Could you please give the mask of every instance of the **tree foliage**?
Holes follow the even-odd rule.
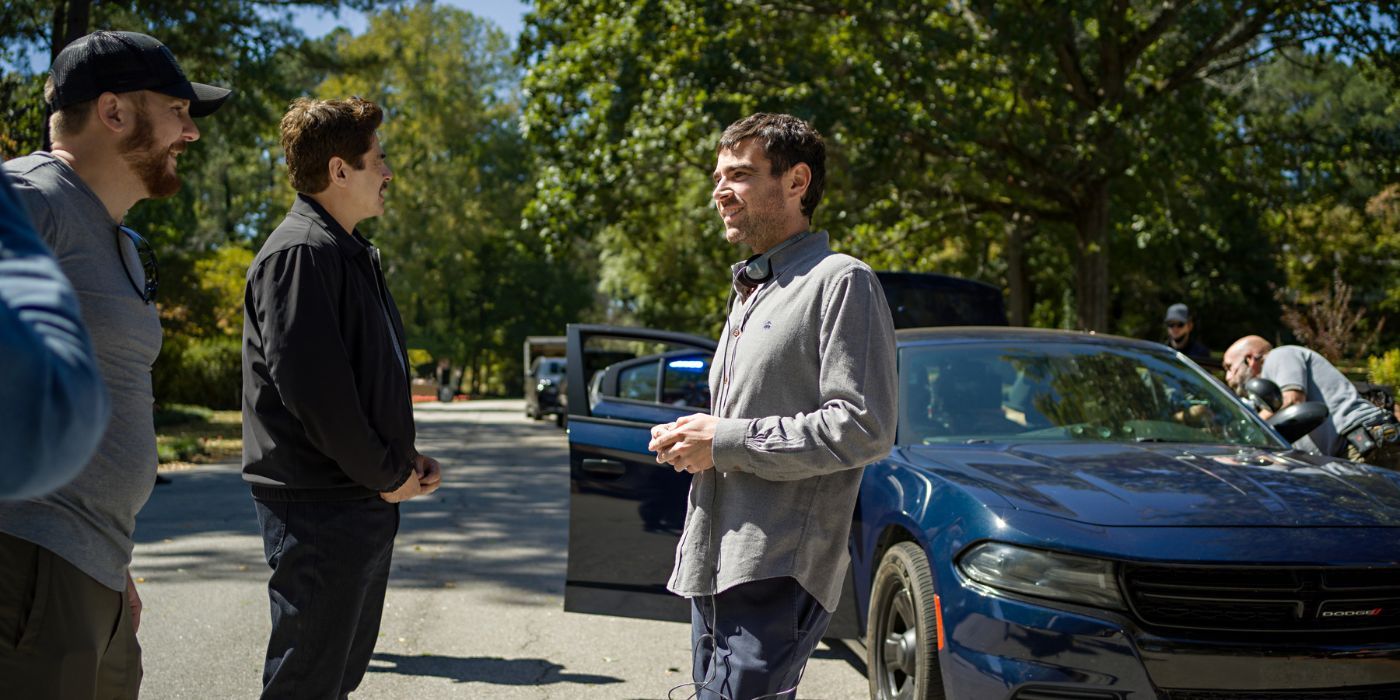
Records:
[[[365,226],[385,249],[386,273],[405,318],[411,342],[470,370],[471,394],[519,389],[521,343],[528,334],[556,334],[592,300],[586,293],[584,269],[563,249],[550,248],[543,239],[520,230],[520,212],[529,193],[530,164],[517,128],[519,71],[512,62],[506,37],[498,28],[464,11],[425,2],[373,15],[365,35],[337,37],[335,50],[346,68],[320,85],[316,92],[325,98],[357,94],[380,103],[387,116],[380,135],[395,171],[386,216]]]
[[[1037,322],[1105,330],[1126,304],[1145,301],[1110,268],[1110,258],[1145,259],[1162,238],[1174,248],[1214,248],[1208,259],[1239,254],[1225,225],[1249,208],[1228,194],[1212,196],[1216,210],[1200,217],[1186,195],[1244,183],[1219,171],[1224,163],[1241,162],[1239,78],[1287,48],[1328,49],[1390,62],[1390,30],[1398,14],[1395,3],[1227,0],[1179,2],[1073,0],[1059,3],[846,1],[785,4],[738,0],[708,3],[656,0],[628,4],[542,0],[528,20],[521,50],[528,64],[525,132],[541,158],[543,175],[526,219],[545,236],[585,235],[604,259],[603,285],[643,318],[672,317],[697,325],[717,319],[714,306],[675,289],[661,256],[683,250],[712,297],[723,279],[708,263],[728,257],[708,231],[702,197],[716,135],[725,124],[754,110],[785,111],[809,119],[829,138],[833,176],[815,225],[834,228],[846,249],[883,266],[978,274],[1028,296],[1011,302]]]
[[[593,300],[583,286],[588,270],[564,249],[520,230],[520,211],[527,197],[531,163],[517,129],[519,73],[502,32],[470,14],[430,3],[320,0],[281,2],[246,0],[132,0],[94,3],[83,0],[40,0],[7,4],[0,12],[0,63],[9,67],[0,79],[0,154],[10,157],[42,146],[42,75],[31,75],[29,56],[54,54],[67,40],[99,27],[147,32],[167,44],[192,79],[232,87],[235,94],[218,113],[198,122],[202,136],[180,160],[184,186],[174,198],[140,203],[125,221],[154,241],[159,254],[165,348],[155,369],[158,399],[226,404],[237,399],[227,386],[238,381],[237,340],[241,332],[242,282],[253,253],[280,220],[292,199],[278,142],[278,121],[292,99],[313,92],[327,97],[359,94],[384,104],[388,117],[382,134],[397,172],[386,217],[366,224],[386,250],[389,278],[405,315],[412,344],[472,368],[476,390],[500,391],[519,380],[519,344],[526,334],[556,333]],[[356,38],[342,31],[309,41],[292,22],[291,11],[297,7],[376,9],[367,32]]]

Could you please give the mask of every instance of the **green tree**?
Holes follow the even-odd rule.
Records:
[[[1400,263],[1400,208],[1396,205],[1400,179],[1400,103],[1379,66],[1366,61],[1345,60],[1330,54],[1310,55],[1287,50],[1255,73],[1243,114],[1249,160],[1257,164],[1250,182],[1266,240],[1251,253],[1276,257],[1279,272],[1270,280],[1286,304],[1285,315],[1297,316],[1295,305],[1305,308],[1331,308],[1333,317],[1345,311],[1336,307],[1338,282],[1348,288],[1353,312],[1365,308],[1355,341],[1381,328],[1386,315],[1400,311],[1400,288],[1393,273]],[[1392,346],[1400,336],[1391,323],[1381,343]]]
[[[657,240],[703,230],[703,202],[681,196],[702,191],[716,133],[729,121],[760,108],[805,116],[829,137],[833,177],[816,224],[844,228],[848,248],[878,263],[927,264],[1011,277],[1013,293],[1033,286],[1039,262],[1069,258],[1072,326],[1106,330],[1113,304],[1109,258],[1138,241],[1132,217],[1163,209],[1151,201],[1186,178],[1205,188],[1214,182],[1220,149],[1239,136],[1229,117],[1238,114],[1239,95],[1220,86],[1283,48],[1327,46],[1389,62],[1396,3],[1223,0],[1197,3],[1078,0],[1058,3],[846,1],[786,5],[739,1],[706,3],[648,1],[626,4],[541,0],[527,23],[521,51],[527,65],[525,131],[542,161],[542,177],[526,220],[546,236],[586,235],[610,255],[636,259],[638,250],[676,247]],[[712,311],[686,296],[666,296],[663,276],[630,274],[625,283],[640,310],[657,298],[683,319],[713,318]],[[1058,315],[1028,299],[1014,297],[1012,306],[1035,318]],[[708,242],[695,267],[725,255]],[[722,273],[699,272],[707,283]]]
[[[335,50],[347,67],[321,84],[316,93],[327,98],[359,94],[382,105],[387,117],[380,134],[395,174],[386,215],[364,226],[386,250],[387,277],[405,317],[411,342],[470,370],[470,392],[519,390],[520,345],[528,334],[556,334],[592,300],[584,291],[585,269],[567,250],[520,229],[520,212],[529,194],[530,164],[517,128],[519,71],[512,61],[506,36],[492,24],[461,10],[422,2],[373,15],[365,35],[338,37]]]
[[[129,213],[125,221],[155,243],[160,274],[159,304],[166,339],[153,372],[158,402],[199,402],[222,407],[237,407],[243,275],[256,243],[271,229],[291,198],[277,158],[277,122],[289,101],[318,83],[336,64],[329,41],[308,41],[292,24],[289,11],[296,6],[368,8],[371,0],[275,2],[240,0],[85,2],[77,0],[33,0],[6,3],[0,14],[0,154],[7,157],[39,149],[43,142],[43,74],[31,74],[30,54],[52,55],[70,40],[98,27],[148,32],[169,46],[187,74],[198,80],[232,87],[235,94],[217,114],[198,121],[202,136],[181,159],[182,190],[172,198],[142,202]]]

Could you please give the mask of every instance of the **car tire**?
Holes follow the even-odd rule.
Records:
[[[926,555],[915,542],[901,542],[892,546],[883,557],[874,579],[868,618],[867,665],[871,700],[941,700],[945,698],[936,641],[937,634],[933,578]]]

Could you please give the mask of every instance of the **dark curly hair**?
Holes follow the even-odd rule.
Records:
[[[747,138],[756,138],[772,166],[771,175],[776,176],[785,173],[798,163],[806,163],[811,171],[811,180],[801,202],[803,215],[810,219],[824,192],[825,178],[825,145],[821,135],[806,122],[791,115],[759,112],[733,123],[722,134],[716,152],[730,151]]]
[[[357,170],[364,168],[364,160],[376,131],[383,119],[382,109],[373,102],[357,97],[340,100],[322,100],[302,97],[293,101],[280,123],[281,143],[286,156],[290,180],[295,190],[304,194],[318,194],[330,186],[327,164],[332,157],[340,157]]]

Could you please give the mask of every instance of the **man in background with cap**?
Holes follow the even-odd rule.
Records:
[[[1194,335],[1194,325],[1189,309],[1185,304],[1178,303],[1170,306],[1166,313],[1164,321],[1168,336],[1164,343],[1174,349],[1194,360],[1209,360],[1211,351]]]
[[[137,233],[121,225],[128,210],[140,200],[172,196],[180,187],[176,158],[200,135],[192,119],[215,112],[230,93],[225,89],[189,82],[167,48],[151,37],[133,32],[98,31],[74,41],[55,58],[45,90],[53,149],[5,162],[4,168],[37,229],[74,285],[112,403],[112,419],[95,455],[75,480],[47,497],[0,504],[0,675],[7,695],[29,698],[136,698],[142,673],[137,639],[141,605],[129,571],[136,514],[151,493],[157,464],[151,368],[161,345],[153,251]]]

